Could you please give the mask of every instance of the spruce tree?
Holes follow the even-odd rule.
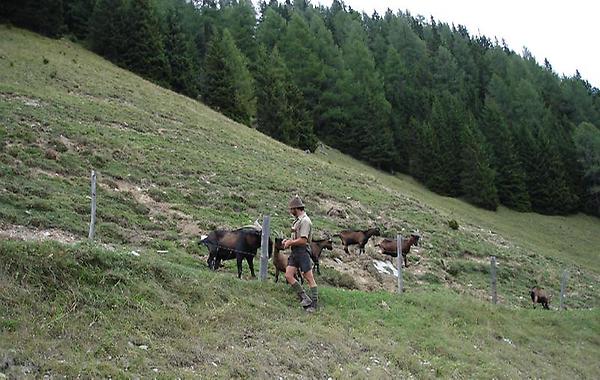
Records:
[[[495,182],[500,202],[506,206],[519,211],[530,211],[531,205],[525,181],[525,173],[519,160],[514,144],[513,139],[509,131],[508,126],[497,104],[493,99],[488,97],[483,110],[481,127],[492,152],[492,166],[496,171]]]
[[[0,19],[6,19],[17,25],[51,37],[59,37],[65,31],[64,18],[64,9],[63,0],[47,0],[43,1],[33,0],[3,0],[0,6]]]
[[[165,55],[159,21],[154,9],[150,0],[130,0],[126,15],[126,21],[122,38],[126,35],[124,50],[122,56],[122,61],[125,67],[136,73],[161,85],[168,86],[171,80],[171,74],[168,60]]]
[[[544,130],[540,130],[537,137],[538,147],[537,156],[534,162],[537,167],[530,173],[531,177],[531,186],[530,195],[533,210],[540,213],[547,214],[565,214],[571,212],[575,201],[573,194],[571,194],[565,180],[564,169],[560,161],[560,157],[556,148],[551,142],[550,138]]]
[[[97,0],[89,22],[89,33],[88,38],[92,50],[113,62],[117,64],[122,64],[125,50],[125,30],[126,10],[124,0]]]
[[[251,0],[238,0],[229,2],[222,2],[221,10],[223,17],[224,27],[228,29],[237,47],[246,58],[248,63],[256,61],[257,55],[257,46],[255,38],[256,22],[256,12]]]
[[[197,82],[197,73],[195,72],[193,60],[193,49],[190,40],[183,30],[183,26],[181,22],[182,18],[181,12],[177,8],[173,8],[168,11],[166,19],[165,51],[171,73],[171,86],[176,91],[191,97],[195,97],[198,95]]]
[[[600,216],[600,129],[590,123],[583,122],[574,130],[573,138],[577,151],[578,160],[582,166],[584,171],[584,177],[585,193],[583,201],[584,211],[593,215]]]
[[[203,96],[207,104],[216,108],[229,117],[243,124],[250,125],[251,121],[254,116],[256,107],[254,97],[253,80],[247,67],[246,59],[236,46],[230,32],[226,28],[221,36],[216,35],[209,44],[205,62],[205,82],[203,88]]]
[[[452,196],[457,196],[461,195],[460,177],[461,169],[461,136],[462,130],[465,126],[468,116],[463,104],[454,96],[445,90],[435,97],[433,102],[430,123],[435,132],[441,153],[431,159],[438,161],[437,167],[442,171],[435,175],[440,179],[433,186],[433,190],[441,194]]]
[[[259,49],[256,74],[255,76],[256,82],[257,112],[256,110],[257,126],[258,129],[268,135],[278,140],[290,145],[297,145],[298,141],[297,136],[294,132],[293,123],[289,111],[287,91],[287,85],[288,77],[285,66],[277,48],[275,48],[269,54],[262,45]]]
[[[391,106],[391,127],[394,143],[397,153],[394,157],[393,165],[393,169],[405,172],[409,171],[409,138],[415,131],[408,126],[408,121],[404,109],[404,103],[408,89],[408,72],[398,52],[391,46],[387,53],[383,70],[385,94],[387,99]],[[413,119],[413,125],[417,122]]]
[[[263,15],[263,21],[258,25],[256,33],[256,39],[258,43],[264,46],[267,50],[269,52],[277,45],[285,33],[286,29],[286,22],[284,18],[271,7],[269,5],[266,9]]]
[[[498,205],[498,197],[496,188],[494,183],[495,179],[495,173],[489,163],[487,154],[484,148],[484,140],[480,133],[476,130],[472,121],[466,123],[461,131],[461,155],[462,171],[460,177],[460,185],[465,198],[471,203],[490,210],[496,210]]]
[[[89,28],[88,27],[89,20],[91,17],[95,4],[95,0],[63,0],[64,4],[64,19],[69,32],[76,36],[79,39],[84,39],[87,37]]]

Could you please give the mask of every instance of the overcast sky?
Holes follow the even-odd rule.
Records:
[[[409,10],[412,15],[422,14],[427,20],[431,14],[437,20],[456,25],[461,24],[466,26],[472,36],[482,34],[492,39],[496,36],[500,42],[503,37],[510,48],[520,54],[525,45],[541,65],[546,57],[557,74],[572,76],[577,68],[584,79],[588,80],[593,86],[600,88],[600,27],[600,3],[596,0],[507,0],[499,1],[465,0],[344,0],[346,4],[358,11],[363,11],[370,15],[376,10],[381,15],[389,8],[393,10]],[[331,5],[332,0],[312,0],[313,4]]]

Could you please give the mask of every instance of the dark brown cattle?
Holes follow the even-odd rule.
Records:
[[[364,253],[364,248],[368,241],[372,236],[380,236],[380,230],[377,228],[373,228],[366,230],[345,230],[333,236],[339,236],[344,246],[344,251],[349,255],[348,246],[353,245],[359,245],[359,254]]]
[[[536,308],[536,303],[541,303],[544,309],[550,310],[549,309],[549,301],[550,299],[544,290],[536,286],[531,289],[530,294],[534,308]]]
[[[245,257],[250,269],[252,277],[255,277],[253,263],[253,259],[256,254],[257,250],[261,245],[261,231],[254,228],[245,227],[233,231],[225,230],[214,230],[205,238],[199,242],[203,244],[209,249],[209,256],[207,262],[210,269],[217,270],[221,265],[221,260],[237,259],[238,278],[241,278],[242,270],[242,262]],[[271,239],[269,239],[269,257],[273,249],[273,244]]]
[[[381,253],[394,257],[397,257],[397,239],[384,239],[376,245],[380,247],[382,251]],[[411,245],[417,245],[421,235],[415,234],[411,234],[410,239],[402,239],[402,254],[405,267],[408,267],[407,255],[410,251]]]
[[[310,256],[314,263],[313,267],[313,271],[317,270],[316,271],[320,276],[320,268],[319,261],[322,250],[325,249],[332,250],[332,240],[327,234],[325,239],[317,240],[313,240],[310,245],[311,247]]]

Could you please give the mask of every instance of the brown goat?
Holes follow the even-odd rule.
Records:
[[[313,271],[317,270],[316,271],[320,276],[320,268],[319,261],[322,250],[325,249],[332,250],[332,241],[328,235],[325,239],[317,240],[312,240],[310,247],[311,247],[310,256],[314,263],[313,267]]]
[[[376,245],[380,247],[382,251],[381,253],[394,257],[397,257],[397,239],[384,239]],[[402,239],[402,254],[405,267],[408,267],[407,255],[410,251],[411,245],[417,245],[421,235],[415,234],[411,234],[409,239]]]
[[[288,264],[288,260],[289,254],[281,253],[284,249],[283,244],[283,239],[279,238],[275,238],[275,243],[273,247],[273,263],[275,267],[275,282],[278,282],[279,273],[282,272],[285,274]],[[297,270],[295,277],[302,285],[303,281],[303,277],[299,275],[299,270]]]
[[[349,255],[348,246],[359,244],[359,254],[364,253],[364,248],[368,241],[372,236],[380,236],[380,230],[377,228],[373,228],[366,230],[345,230],[333,236],[339,236],[344,246],[344,251]]]
[[[543,289],[540,288],[536,286],[535,286],[531,289],[530,294],[534,308],[535,310],[536,304],[537,303],[541,303],[544,309],[550,310],[549,309],[549,304],[550,298]]]

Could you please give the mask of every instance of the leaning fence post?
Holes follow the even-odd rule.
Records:
[[[269,246],[270,223],[270,219],[269,215],[264,215],[263,219],[262,230],[261,250],[260,271],[259,275],[261,280],[263,281],[267,279],[267,274]]]
[[[564,300],[566,285],[568,275],[568,271],[566,270],[564,270],[561,282],[560,301],[560,310],[563,310],[565,305],[564,304]]]
[[[496,273],[496,260],[495,256],[491,256],[491,290],[492,302],[493,304],[497,304],[497,291],[496,284],[497,286]]]
[[[398,280],[398,293],[402,293],[403,291],[403,272],[402,265],[403,267],[402,246],[402,237],[399,233],[397,236],[397,258]]]
[[[92,169],[91,176],[91,219],[89,228],[89,232],[88,236],[89,240],[93,240],[95,231],[96,213],[96,172]]]

